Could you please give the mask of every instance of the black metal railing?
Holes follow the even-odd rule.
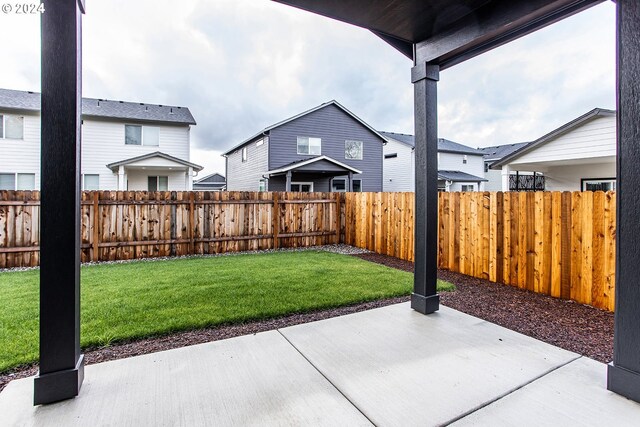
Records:
[[[545,176],[541,175],[526,175],[512,174],[509,178],[509,191],[545,191]]]

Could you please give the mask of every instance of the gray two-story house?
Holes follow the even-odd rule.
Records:
[[[336,101],[331,101],[265,128],[223,154],[226,159],[227,191],[298,191],[303,192],[356,191],[382,191],[383,145],[385,140],[382,135]]]

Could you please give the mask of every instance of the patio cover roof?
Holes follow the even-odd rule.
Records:
[[[441,70],[527,34],[603,1],[599,0],[415,0],[339,0],[327,1],[305,0],[274,0],[276,1],[365,28],[369,29],[408,57],[413,59],[417,50],[423,49],[426,61],[440,64]],[[419,43],[429,39],[429,46],[420,46]]]
[[[314,172],[326,172],[335,175],[344,175],[349,173],[349,172],[357,174],[363,173],[361,171],[325,155],[320,156],[305,160],[293,162],[279,168],[267,172],[268,175],[275,175],[285,173],[289,171]],[[318,164],[331,165],[331,169],[327,170],[323,168],[306,168],[309,166]]]
[[[192,167],[196,171],[201,171],[204,167],[176,157],[158,151],[151,153],[131,158],[108,164],[107,167],[116,173],[120,166],[125,166],[133,164],[142,161],[155,158],[161,158],[169,161],[174,163],[178,166],[188,167]]]

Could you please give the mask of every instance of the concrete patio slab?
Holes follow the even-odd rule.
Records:
[[[504,426],[555,426],[559,425],[570,426],[638,426],[640,422],[640,404],[606,390],[606,365],[587,358],[582,357],[486,407],[452,424],[456,426],[476,426],[481,425]]]
[[[33,378],[13,381],[0,395],[0,426],[185,426],[220,425],[370,425],[367,419],[355,408],[327,381],[276,331],[263,333],[93,365],[86,367],[84,384],[78,398],[51,405],[33,407]]]
[[[405,303],[332,319],[282,329],[281,333],[361,411],[376,425],[393,426],[418,425],[437,425],[451,422],[580,357],[575,354],[443,306],[439,312],[425,316],[411,310]]]

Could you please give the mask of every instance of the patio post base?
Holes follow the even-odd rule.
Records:
[[[84,355],[81,354],[75,368],[39,375],[34,379],[34,405],[39,405],[52,403],[72,398],[78,395],[84,378]]]
[[[438,310],[439,310],[439,295],[435,294],[430,296],[425,296],[413,293],[411,295],[411,308],[423,314],[430,314]]]
[[[607,380],[607,389],[613,392],[628,398],[637,402],[640,402],[640,373],[632,371],[622,367],[616,366],[613,362],[608,365]]]

